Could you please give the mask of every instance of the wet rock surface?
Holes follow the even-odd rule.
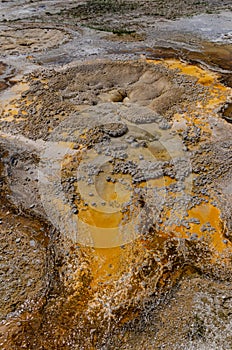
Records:
[[[0,256],[1,261],[0,346],[3,350],[36,349],[184,349],[218,349],[227,350],[231,348],[231,253],[232,249],[231,194],[231,40],[231,5],[229,1],[177,2],[172,6],[163,2],[85,1],[78,3],[72,1],[40,2],[25,1],[5,1],[0,4],[1,33],[0,76],[0,206]]]
[[[23,307],[27,308],[28,304],[38,301],[43,295],[46,289],[46,275],[48,271],[46,271],[46,245],[48,238],[44,232],[45,229],[37,222],[14,213],[6,207],[2,206],[1,213],[1,301],[1,308],[0,313],[1,321],[8,317],[14,317],[19,309]]]
[[[142,327],[135,324],[131,325],[131,330],[125,329],[125,337],[129,338],[126,345],[117,338],[114,344],[107,344],[106,348],[113,349],[116,347],[124,349],[142,348],[146,343],[147,349],[152,349],[156,348],[159,342],[160,348],[169,349],[203,349],[220,348],[225,349],[231,347],[231,340],[228,336],[228,329],[231,325],[230,317],[228,314],[228,308],[231,298],[231,293],[229,283],[220,284],[221,282],[210,281],[193,274],[190,280],[187,272],[178,286],[173,292],[167,303],[165,300],[162,309],[157,317],[157,309],[160,309],[158,304],[155,311],[149,304],[148,309],[147,317],[144,321],[146,326]],[[148,343],[146,339],[150,336],[153,340]],[[223,336],[223,347],[219,338]]]

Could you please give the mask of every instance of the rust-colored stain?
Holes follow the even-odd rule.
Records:
[[[232,251],[232,247],[229,241],[225,237],[223,230],[223,224],[220,215],[220,210],[212,204],[208,203],[203,203],[198,206],[191,209],[188,213],[190,218],[197,218],[201,224],[190,223],[190,233],[196,233],[199,238],[203,237],[209,240],[209,242],[212,246],[215,251],[221,253],[225,250],[229,250]],[[206,229],[209,225],[209,230]]]
[[[121,212],[113,213],[106,213],[102,212],[90,207],[89,207],[85,209],[84,208],[80,208],[79,213],[78,215],[79,219],[88,224],[91,226],[105,228],[117,228],[122,223],[123,217],[122,213]],[[106,235],[107,237],[107,233],[106,231]]]
[[[217,207],[209,203],[202,203],[195,206],[188,211],[188,218],[190,222],[190,226],[188,229],[182,226],[173,226],[172,228],[173,232],[177,234],[177,237],[181,237],[185,239],[192,239],[198,241],[205,240],[209,246],[212,250],[214,257],[212,261],[213,262],[215,257],[219,257],[224,251],[227,255],[232,253],[232,245],[230,241],[225,237],[224,227],[220,211]],[[190,221],[193,219],[193,222]]]

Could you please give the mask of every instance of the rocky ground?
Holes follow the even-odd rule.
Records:
[[[165,1],[139,1],[99,0],[55,2],[22,0],[18,1],[2,1],[0,5],[0,162],[1,210],[0,214],[1,266],[0,341],[1,349],[68,349],[162,349],[227,350],[232,348],[231,317],[232,224],[231,219],[232,168],[231,149],[231,106],[232,18],[230,1],[178,1],[173,4]]]

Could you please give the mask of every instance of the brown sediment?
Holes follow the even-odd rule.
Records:
[[[184,48],[177,49],[170,47],[157,47],[153,49],[151,48],[147,49],[148,57],[151,59],[173,59],[173,58],[185,60],[187,62],[194,64],[199,64],[206,65],[212,68],[226,70],[231,71],[232,67],[231,65],[232,57],[232,44],[220,44],[202,41],[200,50],[188,50]]]
[[[3,82],[0,82],[0,91],[1,91],[7,88],[8,87],[7,83]]]
[[[47,271],[46,262],[46,251],[49,240],[47,227],[37,219],[29,218],[24,215],[20,214],[15,211],[1,200],[1,257],[2,271],[6,274],[1,276],[2,292],[3,299],[1,303],[0,316],[2,321],[8,314],[12,313],[12,316],[19,313],[28,308],[29,303],[38,299],[43,295],[46,288],[46,275]]]
[[[1,32],[0,39],[0,44],[3,50],[9,54],[19,54],[31,53],[39,51],[45,49],[54,47],[69,40],[71,36],[62,29],[56,28],[51,28],[48,26],[41,24],[39,28],[31,23],[29,25],[15,26],[11,26],[11,28],[7,28]]]
[[[0,75],[2,75],[6,69],[7,65],[2,62],[0,62]]]
[[[230,123],[232,122],[232,103],[230,103],[224,108],[223,113],[223,118]]]

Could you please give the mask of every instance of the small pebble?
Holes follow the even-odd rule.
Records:
[[[30,245],[31,247],[35,247],[36,246],[36,242],[34,240],[30,240]]]

